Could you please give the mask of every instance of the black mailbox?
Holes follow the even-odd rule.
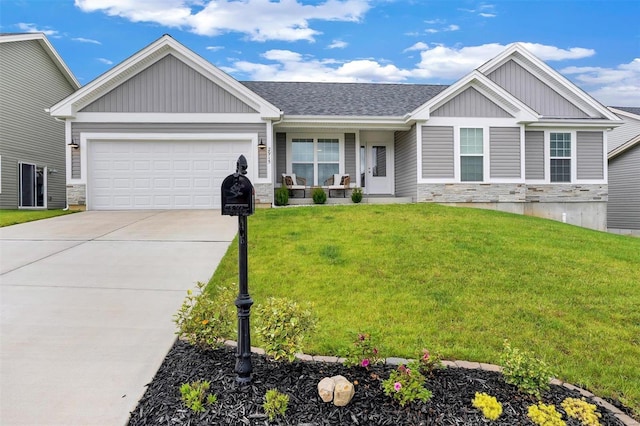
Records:
[[[247,160],[242,154],[238,159],[236,173],[227,176],[222,183],[221,188],[221,199],[222,215],[239,216],[248,216],[254,214],[255,198],[255,194],[253,186],[251,182],[245,175],[247,172]]]

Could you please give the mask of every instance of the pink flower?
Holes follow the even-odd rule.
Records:
[[[402,387],[402,386],[400,382],[396,382],[394,385],[394,389],[397,393]]]
[[[378,354],[378,350],[377,348],[373,348],[373,352],[375,356],[376,355]]]
[[[367,367],[368,367],[370,363],[369,359],[363,359],[361,363],[361,366],[366,368]]]
[[[366,339],[366,335],[361,333],[358,336],[358,337],[360,341],[364,341]]]
[[[424,351],[423,349],[423,355],[422,359],[425,361],[428,361],[430,357],[429,351],[425,349]]]
[[[399,371],[404,373],[406,370],[406,368],[402,363],[398,368]]]

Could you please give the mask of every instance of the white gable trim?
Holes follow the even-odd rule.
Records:
[[[43,33],[27,33],[25,34],[9,34],[0,36],[0,43],[11,42],[29,41],[34,40],[38,41],[48,55],[49,56],[68,82],[72,85],[75,90],[81,87],[80,83],[78,81]]]
[[[278,119],[282,115],[280,110],[247,88],[239,82],[181,44],[168,35],[164,36],[105,73],[70,96],[50,108],[51,114],[56,117],[67,118],[75,117],[78,111],[135,75],[139,73],[166,56],[171,54],[247,104],[257,111],[262,119]]]
[[[521,43],[513,43],[497,56],[480,66],[477,70],[483,74],[487,75],[495,70],[511,59],[515,61],[543,82],[557,91],[570,102],[590,116],[593,117],[601,116],[607,119],[616,121],[620,120],[612,112],[581,89],[569,81],[568,79],[531,53]],[[516,53],[525,59],[524,61],[517,57]]]
[[[622,110],[612,107],[608,107],[608,109],[618,116],[622,116],[636,120],[640,120],[640,115],[635,114],[627,111]]]
[[[539,115],[525,104],[520,101],[504,89],[479,72],[475,70],[458,81],[412,112],[408,116],[408,120],[428,120],[430,117],[430,112],[435,110],[461,93],[468,88],[472,87],[500,107],[509,113],[519,122],[534,122],[539,119]]]
[[[609,161],[610,160],[622,154],[633,147],[640,144],[640,135],[638,135],[626,142],[610,152],[607,157]]]

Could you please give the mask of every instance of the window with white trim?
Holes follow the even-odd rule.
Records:
[[[571,182],[571,133],[566,132],[551,132],[550,137],[550,182]]]
[[[291,152],[292,172],[297,176],[305,178],[308,186],[317,185],[323,185],[326,179],[339,172],[340,164],[340,140],[336,138],[291,138]]]
[[[484,180],[484,159],[483,132],[483,128],[460,128],[460,180],[463,182],[480,182]]]

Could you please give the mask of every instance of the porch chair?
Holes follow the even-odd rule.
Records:
[[[347,174],[335,174],[325,180],[324,185],[328,191],[329,196],[331,199],[331,191],[342,190],[343,192],[343,198],[345,198],[347,189],[349,189],[350,185],[350,176]]]
[[[305,195],[306,183],[306,178],[298,177],[294,174],[290,174],[282,173],[282,185],[288,188],[290,196],[293,196],[293,191],[298,190],[302,190],[303,195],[303,199]]]

